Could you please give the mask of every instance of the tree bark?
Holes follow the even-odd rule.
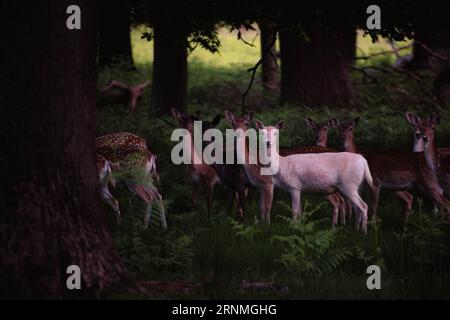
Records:
[[[0,138],[0,175],[3,179],[0,188],[0,296],[11,298],[55,298],[82,294],[111,285],[122,278],[126,271],[115,249],[105,223],[105,213],[99,200],[94,141],[96,134],[95,94],[96,88],[96,55],[97,39],[95,21],[96,2],[91,0],[79,0],[75,2],[81,9],[81,30],[67,30],[66,25],[66,9],[74,1],[62,0],[46,0],[28,3],[24,8],[23,3],[15,1],[1,1],[0,10],[4,16],[1,20],[8,26],[2,37],[9,46],[8,50],[2,50],[0,65],[2,72],[0,79],[0,119],[2,131]],[[77,265],[81,268],[82,290],[74,293],[66,288],[67,270],[68,265]]]
[[[280,30],[281,70],[281,104],[305,105],[310,107],[323,106],[349,108],[357,107],[357,98],[351,80],[350,70],[348,66],[349,54],[348,46],[344,40],[345,31],[337,30],[322,30],[316,27],[308,32],[310,42],[291,30]]]
[[[187,36],[182,22],[178,23],[174,21],[170,24],[160,21],[155,23],[154,28],[154,51],[153,74],[151,101],[151,109],[155,111],[159,114],[170,114],[170,108],[175,107],[181,110],[185,110],[187,103]]]
[[[133,62],[130,31],[130,7],[129,0],[117,0],[113,1],[103,0],[99,0],[99,47],[98,62],[100,67],[106,66],[114,62],[122,61],[133,67]]]
[[[273,42],[274,35],[275,31],[275,27],[270,24],[262,23],[258,25],[260,29],[261,49],[261,55],[263,60],[261,65],[262,71],[262,79],[263,89],[270,92],[279,92],[279,82],[277,60],[277,54],[276,49],[274,44],[265,57],[264,55]]]
[[[353,66],[355,62],[356,53],[357,37],[357,33],[356,29],[351,26],[350,26],[347,31],[343,33],[343,36],[346,53],[349,68]]]

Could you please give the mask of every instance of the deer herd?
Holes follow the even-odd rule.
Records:
[[[359,117],[347,122],[340,122],[334,117],[323,123],[319,123],[310,118],[306,118],[306,125],[314,131],[315,145],[303,147],[281,148],[276,156],[279,161],[279,170],[271,175],[262,175],[260,170],[263,165],[258,159],[251,163],[248,141],[245,134],[237,134],[233,147],[245,160],[243,164],[209,164],[192,161],[186,165],[192,187],[192,205],[197,205],[200,188],[205,187],[207,211],[211,218],[215,185],[224,185],[228,191],[227,204],[227,214],[237,200],[237,218],[243,220],[246,214],[246,198],[249,187],[259,190],[259,205],[261,220],[270,223],[274,189],[278,188],[290,193],[293,220],[300,217],[302,210],[301,202],[302,194],[323,195],[332,207],[332,226],[336,225],[339,219],[344,223],[355,213],[356,228],[367,234],[368,216],[376,217],[381,190],[392,191],[404,203],[403,218],[407,219],[412,209],[413,198],[412,189],[417,190],[417,194],[432,199],[436,211],[440,205],[450,218],[450,203],[447,199],[450,195],[450,148],[436,148],[435,131],[441,119],[439,114],[434,113],[423,119],[407,111],[404,116],[413,129],[414,144],[411,152],[388,150],[359,150],[356,145],[355,130],[359,122]],[[156,186],[159,177],[156,166],[156,157],[149,149],[144,139],[127,132],[119,132],[97,137],[96,142],[98,176],[101,196],[112,209],[119,224],[121,215],[119,205],[108,188],[115,185],[117,180],[122,180],[147,206],[144,222],[144,229],[149,225],[153,204],[158,203],[160,207],[160,223],[163,228],[167,227],[162,197]],[[228,111],[224,111],[225,118],[236,131],[245,133],[253,122],[268,148],[282,131],[284,124],[283,120],[274,125],[266,125],[259,120],[253,119],[253,113],[245,113],[239,117]],[[172,107],[171,112],[179,127],[188,131],[192,140],[194,121],[201,121],[198,115],[188,115]],[[332,128],[337,129],[344,151],[339,151],[328,146],[328,133]],[[202,121],[203,130],[216,127],[222,118],[219,114],[211,121]],[[369,207],[361,196],[362,189],[367,190]],[[190,157],[203,157],[194,151]]]

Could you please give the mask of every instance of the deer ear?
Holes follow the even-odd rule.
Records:
[[[308,117],[306,118],[305,118],[307,125],[310,128],[315,129],[317,125],[315,121],[312,118]]]
[[[412,113],[408,112],[405,112],[405,117],[408,123],[409,123],[413,126],[415,126],[419,125],[421,121],[420,117],[417,116]]]
[[[278,128],[279,130],[284,128],[284,125],[285,123],[283,119],[282,121],[278,122],[276,126],[277,130]]]
[[[172,117],[175,119],[181,119],[181,114],[179,110],[173,107],[172,106],[171,111]]]
[[[222,115],[220,114],[218,114],[213,118],[212,123],[213,127],[217,126],[219,123],[222,117]]]
[[[264,129],[265,126],[264,126],[263,122],[259,120],[255,120],[255,124],[256,128],[261,130]]]
[[[339,121],[334,117],[330,118],[328,121],[328,125],[329,127],[333,127],[337,128],[339,125]]]
[[[356,117],[352,122],[352,126],[355,128],[358,124],[360,119],[360,117]]]
[[[233,113],[227,110],[224,111],[225,117],[229,122],[233,123],[235,121],[235,117]]]
[[[429,116],[430,123],[435,126],[436,126],[440,123],[441,119],[441,115],[438,113],[433,113],[433,114]]]

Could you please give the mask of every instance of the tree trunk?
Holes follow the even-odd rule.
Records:
[[[2,50],[0,86],[0,119],[2,131],[0,138],[0,174],[2,181],[0,188],[0,296],[24,298],[62,297],[89,292],[109,285],[121,279],[126,270],[115,249],[105,223],[105,214],[99,199],[94,144],[96,125],[95,102],[96,78],[96,39],[95,16],[96,2],[91,0],[79,0],[75,2],[81,9],[81,30],[67,30],[66,25],[66,9],[74,1],[62,0],[48,0],[30,3],[24,8],[21,1],[1,1],[0,10],[5,16],[1,19],[8,26],[1,38],[9,45],[8,50]],[[66,288],[67,268],[71,265],[77,265],[81,268],[82,290],[74,293]]]
[[[348,61],[349,53],[348,46],[344,40],[345,31],[333,30],[322,30],[315,28],[308,33],[310,41],[303,39],[300,35],[288,30],[281,30],[280,34],[281,60],[282,64],[281,73],[281,104],[288,104],[305,105],[311,107],[321,106],[350,108],[354,108],[357,104],[356,94],[352,84]]]
[[[357,33],[354,27],[350,26],[347,31],[343,33],[344,42],[348,64],[349,68],[353,66],[355,62],[356,53],[357,37]]]
[[[129,0],[114,0],[116,1],[99,0],[99,48],[98,61],[100,68],[116,61],[124,62],[133,67],[132,49],[131,47],[130,28],[130,7]]]
[[[179,23],[175,22],[168,24],[160,21],[154,24],[154,44],[153,83],[151,99],[151,109],[155,111],[159,114],[170,114],[170,108],[175,107],[181,110],[185,110],[187,102],[187,38],[185,30],[181,22]]]
[[[261,65],[262,71],[262,79],[263,89],[272,92],[279,92],[279,80],[278,76],[277,55],[275,44],[271,47],[270,51],[267,51],[270,46],[272,45],[274,36],[275,29],[274,25],[261,23],[259,26],[260,30],[261,48],[261,55],[263,60]]]

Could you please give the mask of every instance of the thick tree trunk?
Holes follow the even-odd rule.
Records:
[[[133,66],[132,50],[131,46],[130,29],[130,7],[129,0],[117,0],[113,1],[103,0],[99,0],[99,47],[98,60],[99,66],[103,67],[115,61],[123,61]]]
[[[346,53],[348,63],[349,67],[353,66],[355,62],[356,53],[357,37],[357,33],[356,29],[351,26],[350,26],[347,31],[343,33],[344,42]]]
[[[66,25],[66,8],[74,2],[67,0],[48,0],[28,3],[26,7],[19,1],[2,1],[0,5],[1,19],[8,27],[1,38],[9,45],[8,50],[3,50],[0,62],[2,73],[0,80],[0,119],[2,131],[0,138],[0,174],[2,181],[0,188],[0,297],[63,297],[74,293],[66,288],[68,265],[77,265],[81,268],[82,290],[75,294],[82,294],[111,284],[121,279],[126,271],[115,249],[105,224],[105,214],[98,197],[94,144],[96,127],[95,106],[96,77],[95,73],[96,55],[95,0],[79,0],[75,2],[81,9],[81,30],[67,30]]]
[[[261,53],[263,61],[261,66],[262,70],[262,79],[263,89],[272,92],[279,92],[279,81],[277,61],[276,62],[277,56],[275,44],[271,46],[273,42],[275,30],[274,25],[262,23],[258,25],[260,29],[261,49]],[[270,46],[270,51],[267,51]]]
[[[286,104],[306,105],[310,107],[323,106],[333,107],[354,108],[357,104],[356,94],[351,82],[350,71],[348,67],[349,51],[344,38],[345,31],[331,30],[324,31],[316,28],[308,33],[310,41],[305,40],[299,35],[289,30],[281,30],[280,35],[281,65],[281,103]]]
[[[154,51],[153,74],[151,102],[151,109],[155,111],[159,114],[170,114],[170,108],[175,107],[181,110],[185,110],[187,102],[187,38],[185,30],[181,23],[175,23],[170,24],[159,22],[154,25]]]

